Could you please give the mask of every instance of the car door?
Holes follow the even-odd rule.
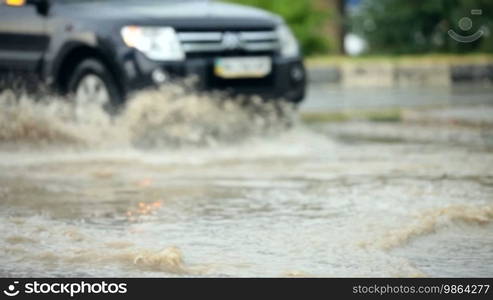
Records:
[[[40,63],[49,43],[49,38],[46,31],[45,16],[39,14],[35,5],[27,5],[15,7],[6,5],[0,0],[0,70],[7,71],[11,71],[32,72],[37,71]]]

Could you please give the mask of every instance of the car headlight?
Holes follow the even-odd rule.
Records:
[[[185,55],[175,30],[171,27],[152,27],[130,26],[122,27],[121,34],[126,45],[137,49],[145,54],[149,59],[163,61],[180,61],[185,59]]]
[[[284,24],[279,26],[278,25],[277,32],[279,38],[281,50],[281,55],[284,57],[296,57],[300,55],[300,50],[298,42],[296,38],[290,29],[287,25]]]

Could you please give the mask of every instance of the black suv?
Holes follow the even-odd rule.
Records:
[[[73,94],[74,98],[118,105],[123,103],[133,91],[190,76],[197,77],[197,88],[204,90],[220,90],[238,94],[255,94],[267,98],[280,98],[299,103],[305,95],[306,76],[298,44],[290,30],[280,17],[258,9],[213,1],[181,0],[0,0],[0,74],[21,74],[25,78],[36,78],[63,94]]]

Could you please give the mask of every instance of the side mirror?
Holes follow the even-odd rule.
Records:
[[[49,5],[49,0],[1,0],[5,5],[15,7],[21,7],[27,5],[32,5],[36,6],[37,10],[40,14],[45,15],[48,13]]]

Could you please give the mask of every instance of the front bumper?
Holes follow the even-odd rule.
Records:
[[[126,93],[152,86],[159,82],[171,82],[189,77],[194,77],[197,79],[196,88],[200,90],[212,91],[217,90],[224,91],[234,95],[258,95],[265,99],[282,99],[297,103],[302,101],[305,95],[306,83],[306,72],[301,58],[288,59],[272,56],[273,64],[272,71],[269,75],[263,78],[247,79],[224,79],[217,77],[214,73],[214,63],[216,56],[187,58],[184,62],[157,62],[150,60],[144,55],[137,51],[133,51],[127,54],[123,60],[124,73]]]

